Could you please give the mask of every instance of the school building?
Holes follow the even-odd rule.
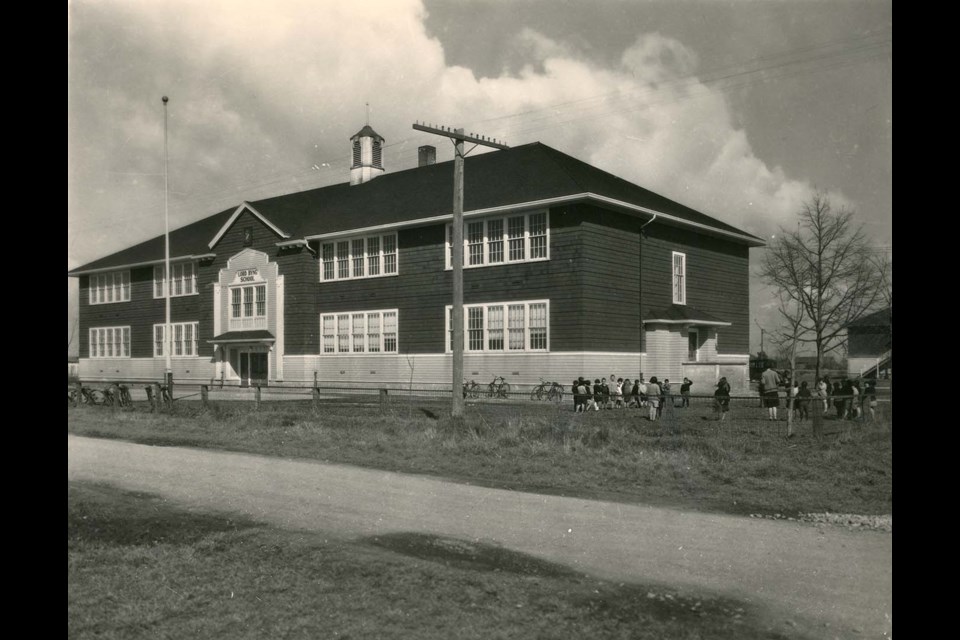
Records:
[[[573,377],[692,378],[694,393],[712,393],[715,380],[725,375],[735,389],[748,387],[749,249],[764,245],[761,239],[538,142],[465,159],[464,266],[465,377],[483,384],[500,374],[517,389],[545,378],[568,386]],[[434,147],[421,147],[418,167],[388,173],[382,163],[383,138],[368,125],[352,137],[351,182],[243,203],[170,232],[171,357],[175,382],[286,385],[312,383],[364,386],[450,385],[452,372],[451,332],[453,161],[436,163]],[[69,271],[79,282],[80,377],[85,381],[162,380],[165,370],[164,239],[162,235]]]

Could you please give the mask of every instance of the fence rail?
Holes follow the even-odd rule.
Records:
[[[68,406],[102,406],[114,410],[129,410],[145,406],[154,411],[173,408],[174,404],[191,404],[205,408],[217,405],[238,406],[239,410],[293,408],[321,410],[332,405],[359,406],[381,411],[403,407],[430,407],[432,412],[442,412],[451,398],[451,388],[353,387],[337,385],[225,386],[214,384],[174,384],[170,390],[155,381],[128,381],[68,384]],[[771,413],[758,394],[731,395],[726,411],[719,409],[713,395],[692,394],[685,396],[674,394],[664,397],[657,410],[651,411],[649,402],[636,403],[636,399],[630,397],[618,403],[613,397],[593,403],[584,415],[610,411],[661,423],[665,427],[675,427],[693,420],[723,420],[726,425],[736,421],[740,426],[770,421]],[[867,397],[833,396],[825,403],[819,397],[797,402],[792,416],[798,428],[812,424],[842,424],[858,421],[892,423],[892,397],[888,388],[878,388],[875,399]],[[506,411],[574,413],[575,397],[568,392],[559,397],[536,399],[529,389],[490,394],[482,387],[480,393],[466,397],[466,405],[485,412],[502,406]],[[777,422],[786,422],[789,413],[785,391],[781,389],[777,411]]]

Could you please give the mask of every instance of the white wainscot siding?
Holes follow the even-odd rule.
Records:
[[[688,336],[678,328],[670,329],[662,326],[648,325],[646,333],[646,357],[644,374],[647,380],[654,375],[662,382],[665,378],[674,381],[682,380],[682,363],[688,360]]]
[[[162,381],[166,370],[164,358],[130,358],[108,359],[79,359],[79,374],[82,381]],[[216,377],[216,366],[210,357],[171,358],[171,365],[175,383],[198,383],[209,382]]]
[[[436,388],[449,389],[452,382],[452,356],[448,354],[386,354],[368,355],[284,356],[285,383],[291,385],[312,384],[315,372],[319,385],[345,385],[368,388]],[[547,353],[503,354],[464,354],[464,381],[473,380],[484,387],[496,376],[502,376],[518,391],[527,391],[538,384],[541,377],[549,381],[556,381],[568,389],[572,380],[578,377],[594,379],[614,374],[618,377],[638,378],[643,370],[640,353],[608,353],[553,352]]]

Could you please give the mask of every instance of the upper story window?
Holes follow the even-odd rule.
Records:
[[[196,265],[192,262],[171,263],[172,276],[170,287],[170,297],[198,294],[196,271]],[[164,298],[164,265],[155,265],[154,270],[154,298]]]
[[[121,357],[130,358],[130,326],[117,327],[93,328],[89,329],[89,358],[116,358]]]
[[[549,300],[535,301],[464,305],[465,352],[502,352],[547,351],[549,347]],[[452,306],[446,306],[447,352],[452,352],[453,343],[452,318]]]
[[[229,326],[230,330],[260,329],[267,329],[267,293],[265,284],[252,284],[254,285],[238,286],[230,288],[230,315]]]
[[[89,275],[89,304],[100,304],[130,301],[130,271],[124,271]]]
[[[397,234],[388,234],[354,238],[321,243],[321,282],[329,281],[397,275]]]
[[[685,275],[686,269],[686,258],[685,254],[673,251],[672,256],[673,269],[672,267],[672,276],[673,304],[686,305],[686,279]]]
[[[397,353],[398,311],[395,309],[389,310],[347,312],[321,315],[322,350],[324,354],[345,353]]]
[[[549,259],[549,221],[547,212],[540,212],[502,217],[467,221],[464,226],[464,267],[486,266],[513,262],[522,262]],[[452,224],[447,224],[446,269],[452,268],[452,253],[453,231]]]

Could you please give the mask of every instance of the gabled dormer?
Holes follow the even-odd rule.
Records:
[[[367,124],[351,138],[352,148],[351,177],[350,181],[351,185],[355,185],[370,181],[384,172],[382,161],[382,150],[384,139]]]

